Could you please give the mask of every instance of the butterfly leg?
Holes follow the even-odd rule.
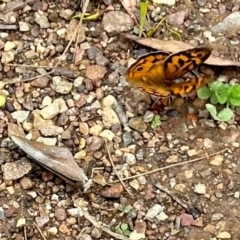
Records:
[[[198,78],[193,78],[188,81],[172,84],[169,86],[168,86],[167,90],[176,95],[180,95],[183,96],[189,93],[194,90],[196,90],[208,83],[208,78],[204,77],[196,77]]]

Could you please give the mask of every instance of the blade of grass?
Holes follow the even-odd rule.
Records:
[[[155,32],[156,32],[160,25],[163,25],[161,24],[165,21],[166,17],[163,17],[159,23],[154,27],[147,32],[147,37],[150,37],[148,38],[152,37]]]
[[[181,39],[181,37],[180,33],[170,28],[170,27],[167,22],[166,20],[166,26],[169,31],[173,34],[177,36],[179,39],[179,41],[183,41]]]
[[[93,20],[97,20],[99,18],[100,14],[100,10],[98,9],[96,10],[92,13],[90,14],[91,13],[86,13],[85,12],[84,17],[82,13],[80,13],[72,17],[72,19],[78,18],[82,18],[84,20],[89,20],[87,21]]]
[[[143,30],[146,20],[147,13],[148,7],[148,2],[146,1],[141,1],[140,4],[140,21],[139,32],[139,36],[140,38],[143,32]]]

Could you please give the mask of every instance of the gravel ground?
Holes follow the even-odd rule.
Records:
[[[198,99],[194,95],[187,99],[173,98],[169,104],[160,99],[153,105],[155,98],[136,89],[130,89],[126,84],[125,71],[132,59],[150,50],[118,36],[122,31],[138,35],[138,29],[129,15],[119,1],[109,0],[90,2],[87,8],[87,12],[99,13],[99,18],[85,22],[79,28],[78,44],[72,43],[68,50],[67,46],[79,24],[79,19],[71,19],[81,7],[79,2],[65,0],[55,1],[17,1],[5,0],[0,5],[1,22],[0,26],[1,78],[0,84],[1,94],[6,96],[6,103],[0,112],[0,135],[1,139],[0,158],[0,239],[79,239],[83,240],[100,239],[120,239],[95,226],[82,210],[83,209],[99,223],[114,232],[121,232],[126,238],[135,239],[201,240],[218,239],[240,239],[239,226],[240,209],[239,172],[239,152],[240,136],[239,127],[240,111],[236,109],[236,118],[229,124],[215,122],[207,116],[204,110],[205,102]],[[207,1],[203,0],[191,1],[160,1],[166,5],[158,4],[156,0],[149,7],[149,17],[146,24],[146,29],[150,29],[166,15],[169,27],[161,25],[153,37],[160,39],[178,40],[173,31],[180,33],[182,41],[196,45],[207,44],[213,47],[215,55],[238,61],[240,27],[238,19],[240,15],[238,1]],[[71,185],[39,165],[33,160],[10,139],[13,134],[51,146],[62,146],[70,150],[76,161],[88,178],[93,180],[93,185],[83,193],[82,188]],[[216,68],[212,66],[212,71],[225,76],[229,81],[238,78],[239,72],[237,68]],[[154,118],[158,113],[161,117],[162,124],[154,130],[151,126]],[[121,179],[143,174],[124,181],[124,185],[112,182],[117,180],[116,171]],[[53,150],[53,157],[60,158],[60,152]],[[39,144],[36,151],[44,152],[44,146]],[[190,163],[183,163],[200,157],[206,157]],[[162,167],[166,169],[144,174]],[[71,172],[65,164],[66,174]],[[172,167],[168,166],[179,163],[183,164]]]

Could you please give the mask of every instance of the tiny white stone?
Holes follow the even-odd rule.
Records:
[[[67,209],[67,213],[71,216],[73,217],[77,217],[79,213],[80,212],[78,208],[70,208],[72,209]]]
[[[26,193],[34,199],[37,197],[37,193],[34,191],[30,191]]]
[[[194,192],[198,193],[199,194],[206,194],[206,185],[204,184],[199,183],[197,184],[196,184],[194,188]]]
[[[176,5],[175,4],[175,0],[153,0],[153,3],[158,4],[164,4],[170,6]]]
[[[26,225],[26,219],[25,218],[22,218],[18,219],[16,227],[21,227],[25,225]]]
[[[52,227],[48,229],[47,232],[52,235],[56,235],[58,231],[58,229],[56,227]]]
[[[11,114],[13,118],[17,120],[18,123],[21,123],[27,119],[29,115],[29,111],[19,110],[20,111],[16,111]]]
[[[168,219],[168,215],[163,212],[162,211],[159,215],[158,214],[156,218],[161,221],[163,221],[167,219]]]

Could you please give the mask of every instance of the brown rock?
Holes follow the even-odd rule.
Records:
[[[68,117],[64,111],[63,114],[62,112],[58,118],[57,123],[57,125],[61,126],[65,126],[66,125],[68,121]]]
[[[181,222],[181,226],[188,226],[192,225],[192,224],[194,221],[193,216],[189,214],[185,214],[185,213],[181,215],[180,218]]]
[[[118,184],[114,185],[110,187],[105,189],[106,190],[101,191],[101,195],[104,197],[109,198],[119,198],[121,195],[124,189],[123,188],[122,184]]]
[[[24,177],[20,179],[20,185],[22,188],[23,189],[30,189],[34,186],[34,182],[30,181],[32,180],[26,177]]]
[[[102,139],[100,137],[96,136],[93,136],[91,137],[92,141],[90,145],[90,149],[93,151],[95,151],[99,150],[102,145]]]
[[[59,231],[65,234],[69,232],[70,232],[70,231],[66,225],[63,224],[59,226]]]
[[[185,11],[178,11],[180,12],[173,13],[167,16],[167,19],[170,25],[175,26],[179,26],[183,24],[186,13]]]
[[[42,180],[45,182],[51,181],[53,178],[53,174],[51,172],[47,171],[43,171],[42,174]]]
[[[75,106],[79,108],[80,108],[85,105],[87,101],[86,96],[82,95],[75,103]]]
[[[97,87],[100,87],[103,79],[105,75],[107,72],[107,68],[103,66],[95,65],[91,65],[93,66],[88,66],[86,70],[86,77],[92,80],[94,85]]]
[[[6,211],[6,217],[11,217],[16,214],[18,213],[18,208],[17,208],[12,205],[10,205]]]
[[[38,227],[42,227],[46,225],[49,221],[49,216],[45,215],[44,216],[36,217],[36,219],[35,220],[38,226]]]
[[[141,221],[137,220],[135,223],[134,231],[135,229],[137,233],[145,233],[146,229],[146,222],[145,221]]]
[[[49,78],[45,76],[41,77],[40,77],[35,80],[34,79],[31,83],[32,86],[40,88],[44,88],[48,86]]]
[[[129,127],[130,127],[137,131],[142,132],[146,131],[147,127],[146,123],[145,123],[141,117],[134,117],[130,119],[129,122]]]
[[[19,136],[24,138],[25,136],[24,130],[23,130],[21,126],[17,125],[18,124],[9,123],[8,126],[8,136],[10,136],[14,135]]]
[[[54,216],[55,214],[55,216],[58,221],[62,221],[66,220],[67,216],[66,210],[63,208],[56,208],[55,211]]]
[[[89,128],[88,124],[84,122],[80,122],[79,125],[79,129],[80,133],[86,136],[89,134]]]

